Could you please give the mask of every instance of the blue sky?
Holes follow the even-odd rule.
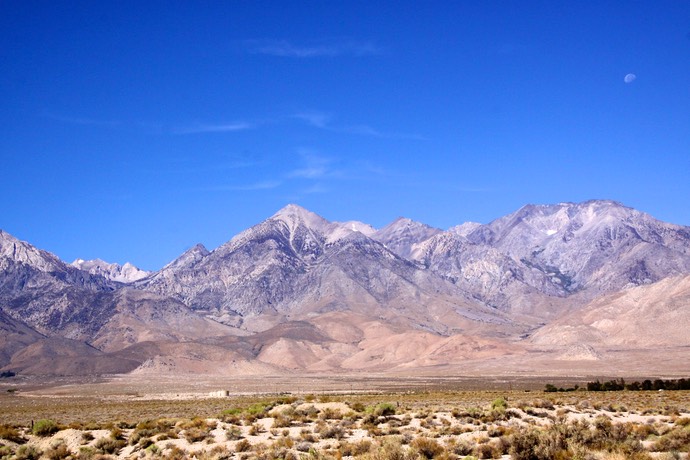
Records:
[[[602,198],[617,200],[667,221],[690,226],[690,3],[683,1],[555,2],[551,1],[363,2],[160,1],[66,2],[7,0],[0,2],[0,192],[3,198],[0,228],[66,260],[98,258],[156,270],[199,241],[211,249],[293,201],[331,220],[361,220],[380,228],[400,215],[443,228],[467,221],[489,222],[528,203],[551,203]]]

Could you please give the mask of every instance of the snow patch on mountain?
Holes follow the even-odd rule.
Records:
[[[474,222],[467,222],[450,228],[449,227],[448,232],[453,233],[457,235],[465,237],[481,226],[482,224]]]
[[[345,222],[333,222],[337,225],[348,229],[354,231],[364,234],[366,236],[371,237],[376,233],[376,229],[370,225],[362,222],[356,221],[347,221]]]

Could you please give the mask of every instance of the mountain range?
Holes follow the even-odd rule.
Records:
[[[379,230],[358,221],[332,222],[296,205],[290,205],[211,251],[199,243],[156,272],[145,272],[129,264],[121,265],[79,259],[70,264],[0,230],[0,369],[31,375],[154,374],[204,373],[217,375],[346,372],[523,374],[684,372],[690,369],[687,353],[690,341],[690,228],[661,221],[614,201],[594,200],[585,202],[527,206],[487,224],[465,223],[443,231],[402,217]]]

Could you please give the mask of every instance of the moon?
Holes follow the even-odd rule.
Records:
[[[627,73],[624,78],[624,82],[628,84],[633,82],[637,78],[635,74],[631,73]]]

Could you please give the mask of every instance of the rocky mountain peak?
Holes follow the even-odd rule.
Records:
[[[110,280],[125,283],[130,283],[144,278],[150,274],[149,272],[142,270],[128,262],[123,265],[115,263],[109,263],[99,259],[89,260],[77,259],[69,265],[95,275],[100,275]]]
[[[40,250],[28,243],[20,240],[5,231],[0,230],[0,259],[4,258],[16,263],[21,263],[45,272],[60,270],[63,264],[61,260],[49,252]]]
[[[652,326],[650,334],[679,325],[671,343],[685,343],[685,309],[688,287],[669,276],[690,275],[690,228],[661,222],[646,214],[607,199],[584,202],[526,206],[488,224],[466,223],[445,231],[402,217],[378,231],[358,221],[331,222],[297,205],[289,205],[210,252],[199,243],[159,271],[132,283],[114,282],[137,268],[129,264],[121,266],[98,260],[77,260],[70,267],[51,255],[0,230],[0,368],[15,359],[16,351],[46,337],[85,340],[104,351],[133,346],[143,358],[176,354],[177,350],[161,351],[162,345],[192,347],[195,362],[213,344],[224,347],[213,352],[215,356],[241,355],[255,363],[281,363],[287,354],[319,361],[319,370],[349,362],[374,335],[387,341],[391,338],[377,326],[381,321],[409,334],[444,340],[471,334],[519,343],[526,333],[571,313],[577,316],[550,332],[547,338],[561,344],[563,331],[579,328],[573,343],[584,337],[618,334],[618,323],[630,324],[617,346],[662,315],[662,327]],[[281,326],[289,320],[321,332],[289,336]],[[606,314],[606,324],[596,321],[602,306],[618,303],[621,307]],[[442,362],[455,362],[459,355],[443,353]],[[382,363],[377,350],[365,362]],[[650,304],[654,310],[629,310]],[[593,317],[583,323],[581,311]],[[416,344],[410,355],[420,356]],[[272,353],[272,361],[261,361]]]
[[[475,243],[488,244],[502,246],[519,246],[530,248],[535,245],[542,245],[545,238],[571,238],[573,231],[594,226],[615,225],[635,217],[644,217],[644,214],[610,200],[591,200],[581,203],[572,203],[568,202],[546,205],[539,205],[529,204],[512,213],[477,228],[467,234],[468,238]]]
[[[163,270],[169,269],[173,269],[193,265],[201,260],[205,257],[210,254],[207,248],[203,244],[199,243],[188,249],[181,255],[176,259],[171,262],[164,267]]]
[[[400,217],[375,233],[373,237],[394,252],[403,257],[408,258],[412,252],[415,246],[437,234],[442,233],[442,230],[427,225],[408,218]]]
[[[313,230],[322,231],[328,227],[330,223],[320,216],[302,207],[295,204],[289,204],[272,216],[269,220],[280,221],[286,224],[291,231],[292,231],[301,225]]]

